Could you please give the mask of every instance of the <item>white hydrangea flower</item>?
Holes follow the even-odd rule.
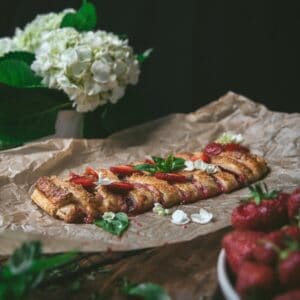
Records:
[[[15,50],[16,47],[12,39],[8,37],[3,37],[5,38],[0,38],[0,57],[11,51]]]
[[[47,87],[63,90],[70,98],[74,102],[73,104],[79,112],[93,111],[99,106],[103,105],[109,102],[116,103],[124,96],[127,84],[136,84],[138,80],[140,72],[140,66],[136,56],[126,40],[122,40],[116,35],[102,31],[80,33],[71,28],[62,28],[43,34],[41,44],[36,53],[36,58],[31,67],[35,72],[43,78],[43,82]]]
[[[243,142],[244,140],[243,136],[241,134],[237,134],[227,131],[229,132],[225,132],[215,141],[218,143],[224,144],[233,143],[238,143],[238,144]]]
[[[59,28],[62,20],[66,14],[72,12],[76,11],[72,9],[66,9],[59,13],[51,13],[47,14],[37,15],[35,19],[24,27],[24,29],[16,28],[15,35],[13,40],[18,50],[22,50],[26,51],[33,52],[40,46],[41,40],[42,35],[46,32],[50,32],[51,31]]]

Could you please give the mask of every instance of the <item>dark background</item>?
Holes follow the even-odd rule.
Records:
[[[129,36],[131,45],[139,52],[151,47],[155,49],[150,59],[144,63],[139,84],[129,88],[125,97],[107,114],[108,126],[115,130],[143,122],[173,112],[190,112],[221,96],[229,90],[242,94],[266,105],[273,110],[291,112],[299,112],[300,46],[300,18],[299,1],[248,1],[212,0],[208,1],[194,0],[177,1],[165,0],[94,0],[99,16],[98,28],[121,34],[125,33]],[[81,0],[66,1],[60,0],[1,0],[0,5],[0,36],[12,35],[16,26],[22,26],[37,14],[52,11],[59,11],[67,7],[79,8]]]

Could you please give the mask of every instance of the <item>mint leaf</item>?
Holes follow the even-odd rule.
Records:
[[[142,53],[137,55],[137,60],[141,63],[142,63],[147,59],[148,59],[153,51],[153,48],[151,48],[146,50]]]
[[[99,228],[100,227],[106,231],[111,233],[111,234],[119,236],[127,229],[129,225],[129,221],[128,217],[125,213],[121,212],[117,212],[119,213],[116,213],[114,218],[109,220],[101,218],[101,219],[95,221],[95,226],[96,224]]]
[[[156,166],[155,166],[151,164],[142,164],[134,166],[135,169],[140,171],[144,171],[152,173],[155,173],[157,169]]]
[[[160,157],[152,156],[152,158],[154,162],[154,164],[143,164],[137,165],[136,164],[135,169],[152,173],[152,174],[158,172],[168,173],[180,170],[184,168],[185,168],[185,160],[181,158],[177,158],[172,155],[170,155],[165,159],[164,159]]]
[[[24,299],[24,297],[29,290],[34,288],[42,281],[46,271],[63,265],[74,259],[76,254],[71,252],[66,254],[56,255],[49,257],[43,257],[41,251],[41,243],[37,240],[32,242],[25,243],[15,251],[6,264],[0,270],[0,300],[9,299]]]
[[[145,283],[136,284],[132,284],[125,280],[122,288],[122,292],[126,295],[131,296],[135,296],[145,300],[171,300],[170,296],[168,294],[164,288],[157,284],[149,282]]]
[[[91,3],[84,0],[80,9],[75,13],[69,13],[65,15],[62,21],[60,26],[61,28],[68,27],[72,27],[79,31],[88,31],[92,30],[96,27],[97,21],[97,16],[95,6]]]
[[[29,65],[26,62],[14,59],[6,59],[4,60],[0,60],[0,83],[8,85],[14,87],[25,88],[38,87],[42,87],[41,78],[35,75],[33,71],[31,70]]]
[[[35,55],[33,53],[24,51],[14,51],[12,52],[6,53],[4,56],[0,57],[0,61],[7,60],[7,59],[11,59],[25,62],[26,64],[31,65],[35,59]]]
[[[3,150],[20,146],[23,144],[23,141],[16,138],[12,136],[10,136],[0,135],[0,151]]]

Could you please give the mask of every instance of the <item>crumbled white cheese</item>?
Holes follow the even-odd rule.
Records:
[[[231,143],[242,143],[244,140],[243,136],[241,134],[237,134],[230,132],[225,132],[215,141],[218,143],[224,144]]]
[[[178,225],[182,225],[186,224],[190,222],[190,220],[185,212],[181,210],[175,210],[172,215],[172,220],[170,221],[174,224]]]
[[[169,212],[170,214],[169,209],[165,209],[160,203],[155,203],[153,209],[152,208],[153,213],[154,213],[160,216],[164,216],[169,214]]]
[[[204,162],[205,161],[200,160],[192,161],[188,160],[186,161],[185,162],[186,168],[183,170],[190,171],[197,170],[201,170],[205,171],[210,174],[211,174],[215,173],[219,171],[219,167],[213,164],[209,164]]]
[[[98,180],[97,184],[100,185],[108,185],[112,183],[113,182],[114,182],[113,180],[109,179],[110,178],[104,176],[102,172],[98,172]]]
[[[194,162],[190,160],[186,160],[184,164],[186,165],[184,166],[186,166],[184,170],[189,171],[193,171],[194,169]]]
[[[192,214],[191,217],[192,221],[196,223],[202,224],[206,224],[210,222],[213,218],[213,214],[204,209],[201,208],[198,214]]]

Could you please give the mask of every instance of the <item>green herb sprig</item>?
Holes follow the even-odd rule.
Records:
[[[24,243],[21,247],[17,248],[4,266],[0,270],[0,300],[5,300],[9,299],[12,300],[23,299],[26,294],[32,289],[39,285],[43,279],[46,271],[59,267],[69,262],[75,258],[76,253],[74,252],[47,257],[42,256],[41,245],[40,241],[31,241],[33,242]]]
[[[111,215],[109,216],[111,217],[105,217],[105,213],[102,218],[95,221],[95,225],[97,225],[97,226],[114,235],[120,236],[128,228],[129,224],[129,220],[128,216],[124,213],[123,212],[119,212],[115,214],[113,213],[106,213]]]
[[[171,300],[170,296],[168,294],[164,288],[157,284],[149,282],[136,284],[131,283],[124,279],[123,281],[123,285],[121,289],[121,290],[125,295],[129,296],[138,297],[145,300]]]
[[[279,190],[275,190],[269,191],[267,185],[264,183],[261,184],[259,183],[249,187],[250,192],[250,196],[246,197],[247,198],[242,199],[242,202],[246,202],[253,201],[256,203],[254,204],[260,205],[262,201],[268,199],[268,200],[275,199],[277,198],[280,192]]]
[[[154,162],[153,164],[149,164],[145,163],[145,164],[136,165],[135,168],[137,170],[150,172],[152,174],[159,172],[168,173],[174,172],[182,169],[185,168],[185,160],[181,158],[174,157],[173,155],[169,155],[166,160],[160,157],[152,156],[152,158]]]

